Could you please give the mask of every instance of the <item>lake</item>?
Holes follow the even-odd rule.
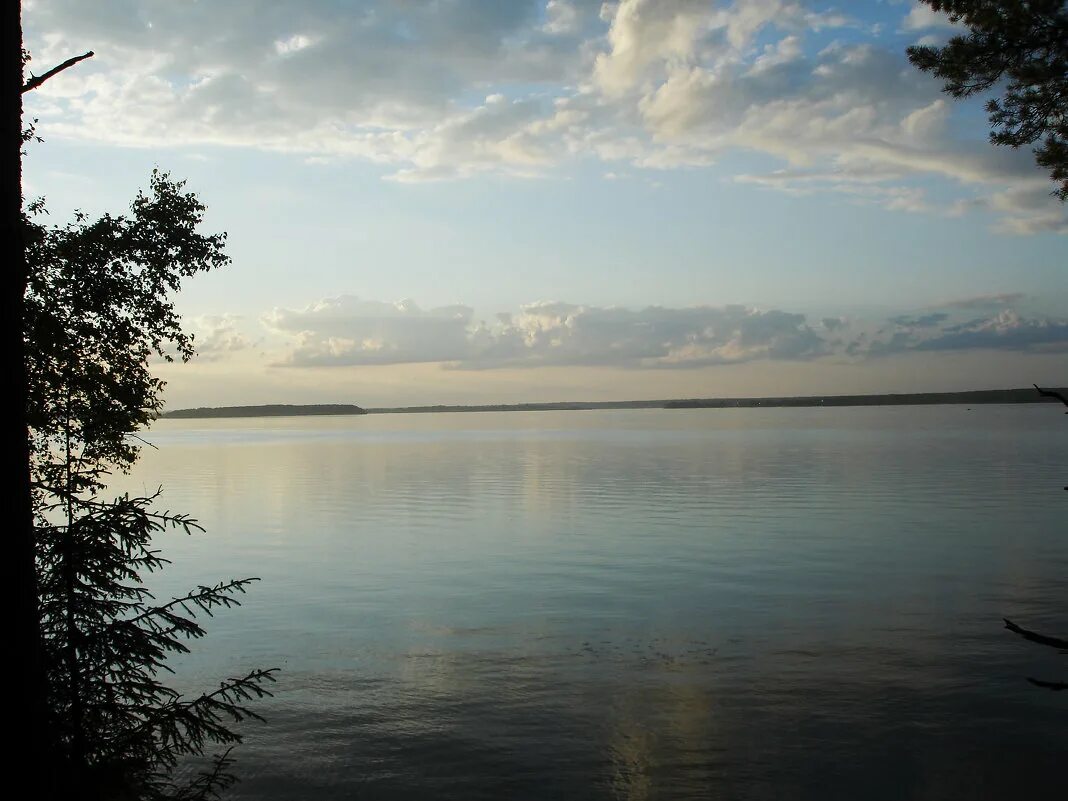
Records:
[[[254,667],[281,667],[275,697],[256,704],[268,723],[244,725],[233,799],[1005,799],[1035,797],[1063,779],[1068,743],[1068,694],[1036,689],[1024,677],[1065,678],[1068,659],[1004,630],[1002,617],[1047,634],[1068,633],[1068,418],[1053,404],[1025,406],[593,411],[158,421],[134,473],[115,482],[123,490],[165,489],[164,506],[199,517],[208,533],[159,537],[174,566],[152,580],[161,597],[222,578],[259,576],[240,607],[207,620],[208,636],[176,662],[176,684],[192,692]]]

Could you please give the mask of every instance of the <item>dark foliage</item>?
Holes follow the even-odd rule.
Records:
[[[1068,201],[1068,5],[1062,0],[923,0],[934,9],[945,12],[968,29],[968,34],[955,36],[944,47],[916,46],[907,49],[911,64],[945,81],[944,91],[959,99],[996,89],[1002,97],[989,100],[986,106],[992,129],[990,137],[994,144],[1016,147],[1041,142],[1034,150],[1037,164],[1048,170],[1058,187],[1053,194]]]
[[[203,755],[214,743],[227,747],[241,740],[232,725],[257,716],[246,704],[267,694],[273,671],[258,670],[223,682],[216,690],[188,699],[162,682],[168,656],[188,650],[187,642],[205,635],[196,618],[236,605],[251,578],[198,587],[182,597],[158,603],[143,581],[168,563],[153,546],[153,537],[168,528],[190,533],[201,529],[190,516],[156,510],[160,491],[146,497],[105,498],[108,472],[129,469],[138,455],[136,431],[160,413],[162,382],[150,374],[151,359],[190,359],[194,340],[183,331],[171,300],[184,278],[225,264],[224,236],[199,234],[205,207],[179,183],[155,171],[148,194],[138,194],[128,215],[90,220],[81,213],[68,225],[48,228],[34,221],[44,211],[41,202],[30,206],[34,217],[26,220],[29,281],[25,298],[28,387],[40,613],[47,675],[49,724],[70,790],[85,798],[211,798],[231,782],[229,750],[189,786],[177,786],[170,777],[182,757]]]
[[[184,331],[171,299],[185,278],[226,265],[225,234],[206,236],[198,232],[205,209],[198,199],[165,174],[153,172],[149,194],[138,193],[128,216],[105,215],[94,221],[79,212],[72,223],[54,228],[28,222],[27,255],[29,266],[25,324],[28,345],[29,409],[37,471],[48,471],[51,484],[56,478],[50,457],[52,447],[63,442],[69,433],[82,444],[81,466],[128,468],[137,456],[136,442],[128,436],[157,416],[161,408],[163,383],[149,372],[151,358],[188,360],[194,353],[194,339]],[[76,471],[81,485],[71,488],[79,492],[90,487],[93,474]],[[42,215],[43,203],[31,203],[31,214]]]

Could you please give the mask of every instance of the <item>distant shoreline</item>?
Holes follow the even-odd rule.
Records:
[[[250,417],[309,416],[365,415],[368,411],[352,404],[326,404],[304,405],[271,404],[267,405],[220,407],[202,407],[169,411],[162,414],[161,418],[180,419],[196,419]]]
[[[277,404],[252,406],[208,407],[173,410],[160,415],[165,419],[204,419],[249,417],[346,416],[372,414],[448,413],[465,412],[548,411],[568,411],[610,409],[653,409],[831,407],[968,404],[972,405],[1059,402],[1052,398],[1044,398],[1033,388],[936,393],[904,393],[857,395],[793,396],[750,398],[703,398],[627,401],[567,402],[480,405],[444,405],[377,408],[364,408],[350,404],[289,405]]]

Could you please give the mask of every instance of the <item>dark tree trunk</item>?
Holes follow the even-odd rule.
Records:
[[[58,766],[51,764],[52,750],[48,744],[43,663],[38,610],[26,408],[26,379],[23,336],[23,303],[27,274],[21,219],[22,79],[21,3],[7,0],[0,11],[2,63],[0,82],[3,150],[0,171],[0,224],[2,228],[0,270],[0,386],[5,408],[0,421],[0,459],[2,466],[0,513],[9,533],[4,544],[5,585],[11,624],[8,657],[18,681],[9,689],[12,717],[8,725],[11,761],[21,779],[27,781],[33,796],[46,799],[55,795],[46,785]]]

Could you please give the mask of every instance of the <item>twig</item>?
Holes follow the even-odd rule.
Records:
[[[35,89],[57,74],[73,66],[78,63],[95,55],[94,51],[89,51],[81,55],[70,58],[57,66],[49,70],[40,76],[32,76],[22,87],[21,93],[25,93]]]
[[[158,446],[151,442],[136,434],[132,433],[128,433],[126,436],[130,437],[139,441],[144,444],[156,450],[159,450]]]

